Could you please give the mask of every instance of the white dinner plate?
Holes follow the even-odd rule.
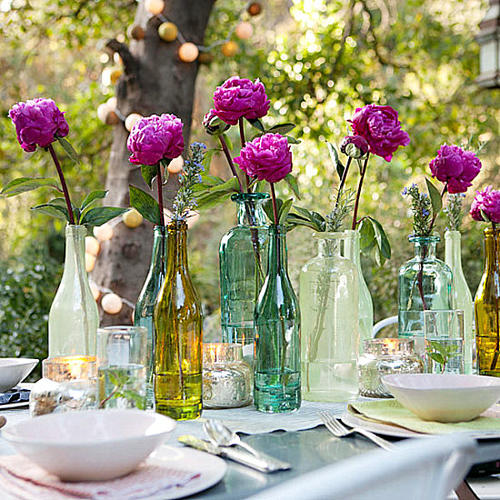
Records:
[[[416,437],[430,437],[434,434],[427,434],[419,433],[387,424],[373,422],[369,421],[347,412],[342,415],[341,419],[347,426],[352,427],[356,426],[361,427],[374,433],[377,434],[390,437],[407,438]],[[500,439],[500,433],[495,431],[490,432],[484,431],[486,432],[471,432],[470,435],[476,439]]]
[[[200,475],[183,486],[164,490],[156,495],[150,497],[151,500],[170,500],[182,498],[201,492],[213,486],[223,479],[227,469],[227,465],[224,460],[216,456],[187,447],[176,447],[163,445],[152,454],[150,458],[158,461],[163,465],[182,470],[199,472]]]

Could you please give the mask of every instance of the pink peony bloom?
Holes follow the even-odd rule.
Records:
[[[35,151],[37,146],[46,148],[59,137],[65,137],[69,131],[69,127],[64,116],[64,113],[60,111],[52,99],[37,98],[37,99],[20,102],[14,105],[9,112],[9,116],[16,128],[17,138],[21,146],[25,151],[30,152]]]
[[[410,142],[409,135],[401,129],[401,125],[398,119],[398,114],[392,107],[370,104],[361,108],[357,108],[350,122],[355,135],[362,136],[368,143],[370,153],[377,155],[383,158],[387,161],[391,161],[393,153],[397,150],[399,146],[407,146]]]
[[[241,149],[240,156],[234,159],[234,160],[245,173],[260,180],[265,180],[272,183],[277,182],[285,178],[292,170],[292,156],[287,139],[279,134],[274,134],[268,133],[249,142]]]
[[[369,151],[369,147],[368,143],[364,137],[360,136],[346,136],[343,140],[340,146],[340,151],[345,154],[354,158],[359,158],[365,155]],[[348,146],[353,145],[350,147]]]
[[[430,163],[430,168],[433,176],[444,183],[448,183],[448,192],[453,194],[465,192],[471,185],[473,179],[479,174],[481,167],[481,162],[472,151],[463,151],[459,146],[443,144],[437,155]]]
[[[496,224],[500,222],[500,190],[493,190],[492,186],[488,186],[482,191],[477,191],[474,199],[472,203],[470,213],[473,219],[480,221],[485,221],[483,214],[484,213],[489,221]]]
[[[184,141],[182,133],[183,124],[181,120],[172,114],[162,114],[161,116],[153,115],[138,120],[131,131],[127,141],[127,147],[132,154],[129,159],[130,163],[146,165],[154,165],[163,159],[172,159],[181,155],[184,148]]]
[[[270,106],[270,102],[267,97],[264,86],[258,79],[253,82],[248,79],[241,79],[236,76],[228,79],[220,86],[216,88],[213,99],[215,112],[219,118],[229,125],[235,125],[242,116],[248,119],[255,119],[260,118],[266,115]]]

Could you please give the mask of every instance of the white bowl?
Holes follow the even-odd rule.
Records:
[[[76,481],[107,480],[124,475],[132,471],[153,451],[161,444],[176,425],[175,421],[159,414],[137,410],[89,410],[46,415],[33,418],[5,428],[1,435],[21,454],[47,471],[66,481]]]
[[[22,358],[0,358],[0,392],[4,392],[14,387],[25,379],[38,363],[38,359]]]
[[[400,404],[424,420],[443,422],[454,422],[469,421],[475,418],[499,400],[500,396],[500,378],[486,376],[449,374],[400,374],[398,375],[387,375],[382,378],[384,384]]]

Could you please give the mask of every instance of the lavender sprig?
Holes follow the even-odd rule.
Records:
[[[202,182],[201,173],[205,170],[202,164],[207,146],[203,143],[195,142],[190,145],[190,152],[189,156],[185,161],[182,173],[179,176],[179,180],[180,186],[173,203],[173,220],[185,220],[189,215],[190,211],[197,207],[197,203],[194,197],[193,186]]]
[[[406,186],[402,192],[402,196],[409,196],[411,199],[411,208],[413,215],[413,234],[416,236],[429,236],[431,232],[433,219],[432,216],[432,205],[429,196],[425,193],[420,193],[418,186],[413,183],[410,187],[406,188]]]
[[[334,209],[328,214],[326,216],[326,231],[333,232],[337,232],[342,230],[344,226],[344,221],[349,214],[350,214],[353,207],[356,194],[354,190],[349,189],[344,191],[341,191],[338,197],[338,201],[335,205]]]
[[[462,202],[465,197],[465,193],[458,193],[456,194],[449,194],[447,206],[443,210],[447,216],[448,222],[448,229],[451,231],[459,231],[461,226],[464,214],[462,208]]]

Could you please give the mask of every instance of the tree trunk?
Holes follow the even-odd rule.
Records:
[[[187,146],[190,132],[196,76],[198,72],[198,62],[186,63],[179,61],[177,54],[179,42],[166,43],[159,38],[157,28],[162,21],[155,17],[151,18],[141,1],[136,14],[135,24],[143,26],[146,32],[144,40],[131,42],[130,51],[127,46],[115,40],[108,41],[108,48],[120,54],[124,67],[124,73],[117,85],[118,109],[125,117],[133,112],[146,116],[153,114],[172,113],[178,116],[184,124],[184,138]],[[130,229],[121,222],[115,226],[113,238],[104,243],[93,274],[93,280],[102,287],[109,289],[134,304],[142,287],[150,262],[152,243],[152,225],[145,220],[138,228]],[[128,132],[122,124],[115,126],[106,186],[109,191],[106,204],[117,206],[129,206],[129,183],[148,190],[141,176],[140,168],[129,163],[129,153],[126,146]],[[203,43],[204,35],[214,0],[167,0],[165,4],[164,16],[175,23],[186,39],[197,44]],[[101,311],[101,325],[130,324],[132,320],[132,309],[125,304],[119,314],[111,316]],[[168,206],[171,202],[179,185],[175,176],[171,176],[163,191]]]

